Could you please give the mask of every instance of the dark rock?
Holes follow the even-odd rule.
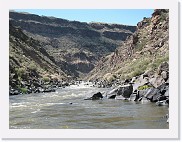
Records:
[[[138,100],[138,96],[137,93],[132,93],[130,96],[130,100],[133,101],[137,101]]]
[[[138,98],[141,98],[142,96],[146,96],[146,92],[147,93],[149,88],[144,90],[139,90],[137,93]]]
[[[153,102],[157,102],[162,95],[159,91],[158,94],[157,92],[154,96],[153,94],[151,101]]]
[[[167,97],[165,96],[159,96],[158,101],[162,101],[167,99]]]
[[[107,96],[108,99],[115,99],[116,95],[110,95],[112,96]]]
[[[160,92],[160,90],[156,88],[149,88],[145,91],[147,92],[144,94],[144,98],[145,97],[150,100],[152,101],[153,97],[154,96],[159,94],[160,95],[161,95]]]
[[[35,89],[34,92],[35,93],[43,93],[45,90],[41,87],[39,87]]]
[[[33,90],[29,89],[27,91],[28,94],[32,93],[32,91]]]
[[[17,86],[18,82],[19,81],[15,82],[17,81],[10,81],[9,85],[14,88]]]
[[[125,85],[118,88],[118,90],[117,95],[121,95],[125,98],[130,98],[130,94],[131,95],[133,91],[133,87],[130,83],[129,85]]]
[[[50,92],[55,92],[56,90],[52,88],[48,88],[46,89],[42,92],[47,92],[45,93]]]
[[[169,83],[164,83],[158,87],[156,88],[159,89],[162,95],[166,94],[165,93],[169,88]]]
[[[69,83],[68,82],[64,82],[63,81],[62,86],[69,86]]]
[[[163,64],[162,62],[158,68],[158,75],[162,75],[160,74],[164,71],[168,72],[166,71],[169,71],[169,64],[167,62],[163,62]]]
[[[169,99],[168,100],[167,98],[166,103],[169,104]]]
[[[84,99],[85,100],[98,100],[103,98],[103,95],[99,92],[95,94],[92,96],[92,97]]]
[[[143,96],[139,98],[138,101],[141,101],[143,98]]]
[[[11,89],[9,93],[11,95],[19,95],[21,93],[17,90],[13,89]]]
[[[124,84],[126,84],[130,83],[131,79],[125,79]]]
[[[167,101],[165,100],[161,101],[157,101],[156,104],[158,106],[164,106],[169,104],[165,102]]]
[[[42,87],[42,85],[37,82],[33,82],[33,85],[36,87]]]

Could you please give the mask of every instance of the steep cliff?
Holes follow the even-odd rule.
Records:
[[[151,18],[145,18],[137,24],[137,29],[135,33],[127,38],[115,51],[107,56],[102,58],[98,63],[95,68],[91,71],[87,79],[94,80],[96,79],[112,81],[117,79],[121,80],[130,79],[133,77],[138,76],[145,73],[153,77],[158,68],[160,64],[164,62],[169,60],[169,44],[168,46],[169,38],[169,11],[164,9],[159,9],[154,11]]]
[[[90,72],[95,66],[97,62],[101,57],[106,55],[112,52],[130,35],[136,30],[136,26],[130,26],[114,24],[98,23],[87,23],[75,21],[70,21],[63,19],[51,17],[40,16],[32,14],[12,12],[10,12],[10,21],[13,26],[21,28],[25,34],[35,40],[39,41],[40,46],[45,49],[48,53],[50,55],[54,58],[56,66],[58,66],[67,74],[74,77],[79,77],[84,74]]]
[[[56,63],[53,57],[49,55],[45,49],[41,47],[39,41],[33,39],[24,34],[21,29],[17,28],[15,28],[10,22],[9,31],[9,76],[10,88],[20,88],[24,84],[32,84],[41,80],[55,78],[53,79],[59,80],[63,79],[63,80],[67,78],[67,75],[61,70],[59,68],[56,64]]]

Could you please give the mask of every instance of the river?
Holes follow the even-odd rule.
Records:
[[[72,85],[68,87],[59,89],[55,92],[50,93],[28,94],[24,95],[10,96],[9,109],[9,125],[10,129],[168,129],[169,125],[166,121],[165,115],[168,113],[168,106],[156,106],[155,103],[147,102],[149,103],[136,102],[130,101],[116,100],[104,98],[101,100],[84,100],[84,99],[100,91],[104,94],[111,89],[107,88],[99,88],[91,87],[88,85],[81,84],[80,86]]]

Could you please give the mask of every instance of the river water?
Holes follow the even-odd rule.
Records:
[[[170,124],[166,123],[167,118],[163,117],[168,113],[168,106],[157,106],[153,103],[136,102],[119,100],[112,100],[105,98],[102,100],[84,100],[84,99],[100,91],[105,95],[110,89],[108,88],[96,88],[81,84],[78,86],[74,85],[64,88],[58,89],[56,92],[48,93],[30,94],[26,95],[10,96],[9,113],[9,125],[10,129],[168,129]]]

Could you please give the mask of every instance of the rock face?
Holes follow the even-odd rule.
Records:
[[[67,75],[57,66],[55,61],[53,57],[50,55],[48,53],[45,49],[41,47],[40,42],[31,38],[24,34],[22,30],[18,28],[14,27],[10,22],[9,31],[9,42],[10,40],[9,47],[9,79],[10,95],[17,95],[23,93],[41,92],[48,91],[54,91],[53,86],[53,85],[57,85],[59,84],[58,80],[65,80],[67,79]],[[47,87],[46,83],[48,83],[52,86]]]
[[[119,83],[121,86],[125,84],[133,83],[133,88],[124,87],[119,88],[117,87],[107,94],[108,98],[113,97],[116,95],[115,99],[127,99],[135,101],[154,102],[159,106],[169,104],[169,51],[169,47],[168,43],[169,41],[169,11],[164,9],[156,9],[153,14],[151,18],[145,18],[137,24],[137,29],[133,35],[129,36],[114,52],[105,57],[101,58],[101,59],[93,70],[89,74],[86,78],[87,79],[95,81],[109,82],[114,85]]]
[[[131,79],[140,75],[143,74],[145,79],[155,79],[152,81],[155,87],[156,87],[168,80],[168,75],[169,45],[168,46],[169,38],[169,11],[164,9],[163,10],[157,9],[153,13],[151,18],[145,18],[137,24],[137,29],[133,35],[127,37],[126,41],[123,42],[120,47],[119,47],[112,53],[105,57],[101,58],[101,59],[93,70],[91,71],[86,79],[93,80],[97,79],[98,80],[104,80],[112,82],[112,81],[119,80]]]
[[[154,102],[158,102],[155,104],[160,106],[169,104],[169,84],[167,83],[165,83],[156,88],[155,87],[145,88],[143,87],[141,91],[141,87],[137,87],[139,88],[133,92],[130,96],[130,100],[135,101],[150,100],[148,101]]]
[[[38,41],[43,50],[45,50],[52,58],[55,62],[58,67],[66,74],[72,77],[79,77],[83,76],[92,70],[95,66],[98,60],[104,55],[113,52],[121,43],[123,41],[136,30],[136,26],[130,26],[114,24],[98,23],[87,23],[75,21],[70,21],[63,19],[51,17],[40,16],[32,14],[19,13],[15,12],[10,12],[9,14],[10,18],[10,22],[13,26],[21,28],[25,34],[29,37]]]

